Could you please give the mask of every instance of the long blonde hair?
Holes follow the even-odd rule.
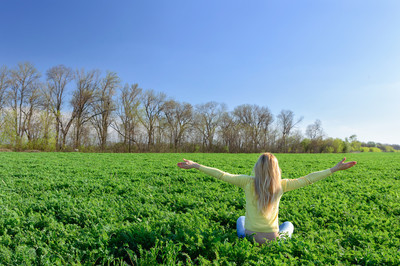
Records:
[[[269,153],[263,153],[259,158],[254,167],[255,183],[255,192],[257,197],[258,205],[258,209],[265,215],[269,213],[273,205],[272,203],[276,201],[279,197],[281,193],[282,189],[281,184],[281,172],[279,167],[277,158],[273,154]]]

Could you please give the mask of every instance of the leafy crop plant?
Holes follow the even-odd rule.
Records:
[[[290,220],[296,228],[291,240],[274,242],[261,246],[247,239],[238,239],[235,230],[236,219],[245,212],[245,198],[242,190],[196,171],[181,171],[175,164],[184,157],[231,173],[250,174],[259,154],[94,154],[72,153],[0,153],[0,265],[47,265],[66,264],[101,265],[105,264],[130,265],[152,265],[156,264],[177,265],[195,264],[260,265],[332,264],[347,265],[400,265],[400,153],[326,154],[276,154],[279,160],[283,178],[297,178],[312,172],[331,167],[344,156],[349,160],[354,160],[359,163],[350,170],[337,173],[308,187],[285,193],[281,200],[279,217],[281,222]]]

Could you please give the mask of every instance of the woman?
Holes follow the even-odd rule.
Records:
[[[345,170],[355,165],[355,161],[344,163],[345,158],[332,168],[310,174],[304,177],[296,179],[281,179],[281,171],[279,167],[277,158],[272,153],[264,153],[259,158],[254,167],[254,176],[240,175],[233,175],[214,168],[207,167],[186,159],[184,161],[177,164],[180,168],[186,169],[190,169],[194,168],[219,179],[240,187],[244,189],[246,198],[246,215],[238,218],[237,225],[238,237],[253,236],[256,242],[262,244],[268,241],[274,240],[281,235],[286,235],[290,237],[293,232],[294,228],[290,222],[286,222],[278,227],[278,211],[280,199],[283,193],[292,190],[306,186],[325,178],[337,171],[341,170]]]

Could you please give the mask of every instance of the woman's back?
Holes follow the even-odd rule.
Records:
[[[278,216],[279,205],[280,199],[282,195],[282,190],[277,197],[275,201],[271,203],[272,205],[269,212],[267,214],[263,214],[258,207],[257,196],[255,192],[254,177],[250,177],[251,179],[245,187],[243,188],[245,193],[246,199],[246,220],[245,229],[255,232],[260,232],[271,233],[279,231]]]

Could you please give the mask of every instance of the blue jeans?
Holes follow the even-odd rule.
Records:
[[[282,235],[286,235],[290,238],[291,237],[294,230],[294,227],[292,223],[288,221],[286,221],[279,226],[279,234]],[[240,216],[237,221],[237,233],[239,238],[244,238],[245,236],[245,230],[244,226],[245,222],[245,216]],[[284,239],[284,236],[280,236],[283,237]]]

